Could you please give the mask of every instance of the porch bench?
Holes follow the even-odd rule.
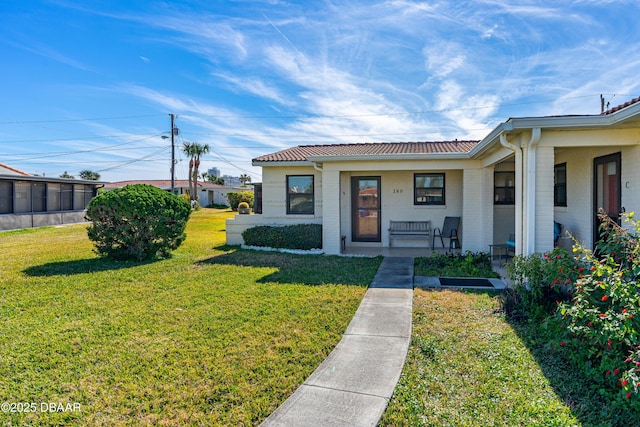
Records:
[[[431,227],[431,221],[395,221],[391,220],[389,230],[389,245],[391,248],[393,239],[396,238],[424,239],[428,244],[428,239],[431,235],[432,232]]]

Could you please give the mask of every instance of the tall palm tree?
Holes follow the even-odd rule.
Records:
[[[209,145],[207,144],[202,145],[195,142],[185,142],[183,145],[183,152],[190,157],[189,164],[189,184],[190,200],[196,200],[197,196],[197,184],[199,173],[200,160],[201,156],[209,153],[210,149]]]
[[[188,176],[189,186],[190,200],[194,200],[194,195],[192,191],[192,182],[194,163],[195,150],[194,147],[195,143],[185,142],[183,144],[183,151],[189,158],[189,171]]]

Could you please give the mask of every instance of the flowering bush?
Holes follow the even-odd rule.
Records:
[[[554,313],[559,302],[568,300],[571,295],[573,285],[584,268],[583,263],[577,260],[566,250],[562,248],[556,248],[552,251],[541,255],[537,253],[527,256],[516,256],[506,267],[513,291],[515,300],[510,306],[509,314],[516,318],[528,318],[534,320],[540,320]]]
[[[625,221],[633,228],[631,232],[622,228],[605,215],[601,215],[601,240],[596,246],[595,253],[576,243],[574,249],[580,273],[573,284],[571,301],[560,304],[558,311],[563,323],[571,334],[567,344],[572,349],[571,357],[584,366],[590,367],[591,374],[595,377],[605,378],[605,383],[616,383],[626,398],[638,397],[640,382],[640,291],[637,281],[640,270],[640,243],[638,236],[640,226],[631,213],[625,216]]]

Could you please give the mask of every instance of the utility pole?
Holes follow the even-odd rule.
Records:
[[[171,121],[171,193],[175,195],[175,142],[174,144],[175,126],[174,122],[175,120],[175,114],[171,113],[170,115]]]

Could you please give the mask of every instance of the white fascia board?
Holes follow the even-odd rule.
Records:
[[[466,153],[403,153],[401,154],[391,154],[377,155],[373,154],[355,155],[329,156],[310,156],[308,159],[312,162],[317,163],[332,162],[355,161],[372,161],[415,160],[446,160],[451,159],[455,160],[460,159],[468,159],[471,157]]]
[[[251,162],[253,166],[266,167],[270,166],[279,167],[285,166],[290,167],[292,166],[297,167],[313,167],[314,162],[308,161],[255,161],[255,160]]]

